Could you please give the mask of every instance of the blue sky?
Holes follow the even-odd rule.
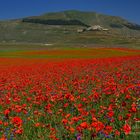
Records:
[[[94,11],[110,15],[114,15],[124,17],[124,18],[129,20],[130,21],[140,24],[140,0],[0,0],[0,20],[7,19],[11,19],[18,18],[35,15],[39,15],[44,13],[47,12],[60,11],[73,9],[77,10],[88,11]]]

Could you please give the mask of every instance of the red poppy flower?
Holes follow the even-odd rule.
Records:
[[[107,113],[107,115],[110,119],[111,118],[114,116],[114,112],[112,111],[111,111]]]
[[[96,122],[94,122],[90,125],[95,128],[97,132],[98,132],[104,128],[104,124],[102,122],[98,121]]]
[[[117,130],[115,130],[115,134],[116,136],[120,136],[120,132]]]
[[[23,129],[21,128],[20,128],[14,132],[16,133],[14,134],[22,134],[23,133]]]
[[[0,125],[4,124],[3,123],[0,119]]]
[[[62,122],[65,126],[68,122],[68,120],[66,119],[62,119]]]
[[[12,123],[16,126],[21,126],[23,122],[21,118],[19,117],[13,117],[12,119]]]
[[[112,126],[106,126],[105,128],[108,133],[112,132],[113,128]]]
[[[9,117],[10,111],[9,109],[6,109],[4,112],[5,117]]]
[[[88,126],[87,122],[83,122],[79,125],[84,129],[86,129]]]
[[[130,125],[126,124],[123,126],[123,130],[126,135],[127,135],[131,132],[131,128]]]

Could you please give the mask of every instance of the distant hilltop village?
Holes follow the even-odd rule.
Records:
[[[87,28],[79,29],[78,28],[77,32],[80,33],[87,31],[108,31],[109,29],[101,27],[103,26],[97,25],[93,25],[95,26],[91,26]]]

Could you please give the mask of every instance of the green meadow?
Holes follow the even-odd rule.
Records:
[[[136,55],[140,55],[140,50],[136,50],[123,48],[113,47],[106,47],[100,46],[98,47],[94,46],[89,46],[85,47],[81,46],[80,45],[75,47],[76,46],[57,45],[53,45],[49,46],[41,45],[25,44],[19,45],[18,44],[14,45],[9,45],[9,44],[7,45],[0,45],[0,57],[9,58],[47,58],[104,58],[108,57],[125,56]]]

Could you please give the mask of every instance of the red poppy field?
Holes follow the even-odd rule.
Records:
[[[91,57],[89,58],[82,55],[84,51],[78,55],[78,57],[63,59],[64,57],[57,59],[44,58],[44,52],[43,54],[43,58],[32,57],[34,58],[27,58],[23,57],[27,52],[21,54],[16,57],[9,58],[6,54],[0,57],[0,140],[103,140],[107,139],[116,140],[139,140],[140,138],[140,95],[140,55],[139,51],[118,49],[116,50],[128,52],[124,55],[124,53],[115,53],[111,48],[106,57],[103,52],[104,49],[100,49],[99,54],[102,54],[102,57]],[[28,55],[30,54],[35,55],[39,53],[28,52]],[[53,54],[59,54],[59,51]],[[97,49],[96,51],[96,56],[97,56]],[[40,55],[43,52],[39,52]]]

